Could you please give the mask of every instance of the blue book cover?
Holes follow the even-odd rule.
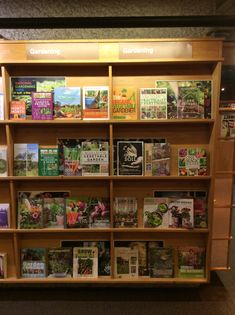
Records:
[[[79,87],[56,87],[54,91],[54,117],[57,119],[65,118],[66,119],[81,119],[81,88]]]

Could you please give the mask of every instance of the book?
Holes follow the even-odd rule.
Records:
[[[81,152],[80,159],[82,167],[82,176],[108,176],[109,174],[109,145],[108,141],[94,140],[90,140],[92,141],[83,141],[81,144]]]
[[[172,248],[158,247],[154,248],[150,248],[149,251],[149,273],[151,278],[170,278],[174,276],[174,252]]]
[[[0,120],[4,120],[5,119],[4,108],[4,96],[1,90],[0,92]]]
[[[179,148],[178,151],[178,175],[181,176],[203,176],[207,175],[207,153],[206,149],[202,148]]]
[[[182,247],[178,248],[178,277],[187,278],[204,278],[205,276],[205,248],[193,246],[191,247]]]
[[[171,152],[169,143],[154,143],[151,148],[152,154],[151,158],[152,170],[152,176],[169,176],[170,174],[170,152]]]
[[[176,228],[187,228],[189,229],[194,227],[194,200],[192,199],[186,198],[188,199],[179,199],[172,201],[169,202],[169,207],[168,205],[169,211],[169,227]]]
[[[61,229],[65,227],[65,198],[63,197],[53,197],[54,193],[51,193],[52,197],[44,197],[43,200],[43,227],[46,228],[52,228]]]
[[[39,160],[38,175],[41,176],[58,176],[59,174],[59,166],[58,147],[56,146],[40,146],[39,149]]]
[[[83,87],[83,119],[86,120],[92,120],[109,119],[109,90],[108,86],[87,86]]]
[[[10,226],[10,205],[7,203],[0,203],[0,229],[5,228],[9,228]]]
[[[113,119],[122,120],[137,120],[137,102],[136,97],[137,93],[136,88],[130,87],[114,87],[113,89],[112,110],[112,117]]]
[[[32,92],[32,119],[35,120],[52,120],[53,118],[53,102],[52,93],[50,92]]]
[[[79,87],[56,87],[54,90],[54,118],[57,119],[81,119],[82,110],[81,107],[81,88]]]
[[[138,250],[136,249],[132,249],[128,247],[116,247],[114,248],[115,260],[114,264],[115,268],[115,277],[118,278],[127,278],[138,277]]]
[[[182,119],[187,118],[204,118],[204,92],[197,88],[198,87],[186,86],[182,86],[178,88],[179,90],[178,100],[177,105],[177,117]]]
[[[46,277],[46,249],[44,248],[22,248],[21,251],[21,277],[24,278],[42,278]]]
[[[3,279],[7,278],[7,253],[0,253],[0,279]]]
[[[72,271],[73,267],[72,266],[73,262],[72,249],[70,248],[49,248],[48,251],[47,255],[48,261],[48,277],[63,278],[71,278],[72,276]]]
[[[144,145],[143,141],[118,141],[117,144],[117,175],[134,175],[138,176],[139,175],[143,175],[143,149]]]
[[[47,76],[45,77],[36,77],[36,91],[39,92],[52,92],[54,93],[55,88],[60,87],[64,87],[66,86],[65,81],[65,77]]]
[[[76,278],[97,278],[98,276],[98,249],[95,247],[77,247],[73,248],[73,277]]]
[[[13,120],[25,120],[26,118],[26,108],[25,101],[21,100],[13,100],[15,101],[10,101],[10,119]]]
[[[38,144],[24,144],[20,143],[22,144],[14,144],[14,176],[38,176]]]
[[[167,89],[165,88],[141,88],[140,91],[140,119],[145,120],[145,119],[150,120],[167,119]]]
[[[147,228],[168,228],[169,222],[168,205],[169,201],[168,198],[163,198],[145,197],[144,200],[144,227]]]
[[[134,228],[138,226],[137,207],[137,201],[136,197],[115,197],[113,206],[114,208],[114,220],[113,218],[114,223],[114,227],[119,228]]]
[[[221,115],[221,124],[220,133],[221,137],[235,137],[235,113],[227,113],[229,114],[225,114]]]
[[[66,227],[69,228],[88,228],[89,226],[89,213],[85,210],[87,210],[87,197],[82,198],[74,197],[68,197],[70,198],[66,198]]]
[[[4,177],[8,176],[8,156],[7,152],[8,150],[6,145],[0,145],[0,177]]]

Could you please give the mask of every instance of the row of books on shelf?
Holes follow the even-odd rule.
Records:
[[[69,192],[56,191],[52,192],[34,191],[22,192],[18,192],[17,208],[18,229],[51,228],[111,228],[110,217],[113,216],[113,227],[118,228],[137,228],[142,226],[146,228],[185,228],[189,229],[194,228],[207,228],[207,191],[154,191],[155,197],[147,197],[142,200],[140,206],[136,197],[115,197],[113,201],[113,208],[111,213],[110,208],[110,202],[109,198],[88,196],[84,197],[71,197]],[[0,228],[10,228],[10,205],[6,203],[0,205]],[[143,221],[143,225],[138,221],[140,211]]]
[[[211,118],[211,101],[212,81],[206,80],[175,80],[169,81],[157,80],[153,80],[153,86],[140,88],[137,93],[137,88],[130,86],[114,86],[112,93],[112,102],[110,101],[109,86],[86,86],[82,87],[76,86],[67,86],[68,77],[10,77],[11,85],[10,119],[25,119],[30,116],[33,120],[71,119],[110,119],[110,109],[112,110],[112,119],[120,119],[135,120],[139,119],[159,120],[157,119]],[[1,118],[3,117],[3,108]]]
[[[57,145],[49,146],[45,146],[34,143],[14,143],[14,176],[57,176],[61,175],[68,176],[108,176],[110,160],[109,157],[109,142],[104,140],[96,139],[58,139]],[[146,139],[138,140],[134,139],[124,140],[119,140],[115,139],[113,145],[113,175],[126,176],[169,176],[171,173],[171,145],[164,139]],[[207,175],[207,149],[199,147],[180,147],[178,150],[178,176],[202,176]],[[7,146],[0,146],[0,176],[7,176]]]
[[[188,278],[205,278],[205,248],[195,246],[175,247],[163,247],[164,241],[116,241],[114,251],[114,278],[136,278],[140,277],[151,278],[171,278],[175,277]],[[21,278],[97,278],[100,276],[111,276],[110,256],[110,243],[107,241],[60,241],[65,247],[55,248],[21,248]],[[0,253],[0,279],[7,278],[7,253]]]

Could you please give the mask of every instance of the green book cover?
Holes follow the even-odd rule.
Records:
[[[39,176],[57,176],[59,175],[58,158],[58,150],[57,146],[46,146],[44,147],[40,147],[39,150]]]

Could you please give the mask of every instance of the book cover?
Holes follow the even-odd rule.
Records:
[[[235,137],[235,113],[232,113],[232,112],[228,114],[221,115],[221,126],[220,133],[221,137]]]
[[[56,77],[51,76],[53,77],[36,77],[36,91],[39,92],[52,92],[54,93],[55,88],[60,87],[64,87],[66,86],[65,81],[65,77]]]
[[[122,120],[137,120],[137,102],[136,97],[137,93],[136,88],[130,87],[114,87],[113,90],[112,111],[112,117],[113,119]]]
[[[0,145],[0,177],[6,177],[8,174],[8,159],[7,150],[7,146],[3,145]]]
[[[7,278],[7,253],[0,253],[0,279],[3,279]]]
[[[92,141],[83,141],[81,145],[81,154],[80,159],[82,167],[82,176],[108,176],[109,174],[109,145],[108,141],[94,140],[90,140]]]
[[[114,220],[113,218],[114,223],[114,227],[119,228],[134,228],[138,227],[137,206],[137,199],[134,197],[115,197],[113,207],[114,205]]]
[[[178,151],[178,175],[181,176],[203,176],[207,175],[207,153],[206,149],[202,148],[179,148]]]
[[[44,228],[48,228],[63,229],[65,226],[65,198],[61,197],[53,197],[53,192],[51,197],[44,197],[43,200],[43,226]]]
[[[38,176],[38,144],[14,144],[14,176]]]
[[[98,249],[95,247],[77,247],[73,248],[73,277],[76,278],[80,277],[83,278],[97,278],[98,276]]]
[[[139,175],[143,175],[143,148],[144,144],[143,141],[118,141],[117,144],[117,175],[134,175],[138,176]]]
[[[5,119],[4,110],[4,97],[2,92],[0,90],[0,120],[4,120]]]
[[[180,247],[178,250],[178,276],[184,278],[204,278],[205,276],[205,248],[198,247],[194,246],[196,247]]]
[[[144,200],[144,227],[147,228],[168,228],[169,223],[168,218],[168,205],[169,201],[168,198],[163,198],[145,197]]]
[[[47,255],[48,261],[48,277],[63,278],[70,278],[72,277],[73,261],[72,249],[70,248],[50,248]]]
[[[10,101],[10,119],[13,120],[25,120],[26,118],[26,106],[25,101],[21,100],[13,100],[15,101]]]
[[[149,251],[149,269],[150,277],[153,278],[170,278],[174,276],[174,252],[172,248],[163,248],[159,247],[157,248],[150,248]]]
[[[44,248],[22,248],[21,251],[21,277],[24,278],[42,278],[46,277],[46,249]]]
[[[167,119],[167,89],[165,88],[141,88],[140,91],[140,119],[144,120],[146,119],[150,120]]]
[[[179,92],[177,105],[177,109],[178,113],[177,114],[179,119],[190,118],[188,119],[196,118],[200,119],[204,118],[204,92],[197,88],[198,87],[186,86],[182,86],[180,87],[179,88]]]
[[[39,149],[39,176],[58,176],[59,174],[59,164],[58,147],[56,146],[40,146]]]
[[[130,247],[115,247],[114,249],[115,259],[115,263],[114,261],[115,267],[115,277],[118,278],[127,278],[138,277],[138,250],[129,248]]]
[[[176,228],[187,228],[189,229],[194,227],[194,200],[192,199],[186,198],[188,199],[178,199],[174,201],[170,201],[169,204],[169,227]]]
[[[53,118],[53,102],[52,93],[50,92],[32,92],[32,119],[35,120],[52,120]]]
[[[69,228],[89,228],[89,215],[87,207],[87,197],[82,197],[78,198],[72,197],[68,197],[70,198],[66,198],[66,227]]]
[[[171,152],[169,143],[154,143],[152,146],[152,176],[169,176],[170,174],[170,154]]]
[[[82,113],[81,104],[81,88],[79,87],[56,87],[54,91],[54,118],[57,119],[81,119],[81,111]]]
[[[87,86],[83,87],[83,119],[86,120],[92,120],[109,119],[109,90],[108,86]]]
[[[9,228],[10,226],[10,205],[7,203],[0,203],[0,229],[5,228]]]

